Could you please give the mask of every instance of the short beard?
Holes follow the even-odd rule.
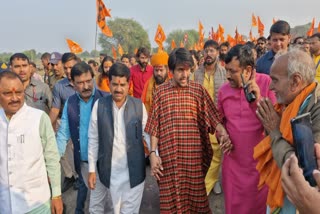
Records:
[[[159,85],[165,82],[168,76],[169,75],[165,75],[165,77],[164,78],[160,77],[158,77],[154,76],[155,81],[157,85]]]

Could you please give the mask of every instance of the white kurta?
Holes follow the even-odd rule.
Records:
[[[114,208],[114,213],[139,213],[140,206],[144,187],[144,182],[133,188],[130,187],[129,174],[126,144],[126,133],[124,119],[124,110],[127,102],[119,109],[113,101],[114,136],[111,166],[110,190]],[[93,107],[89,129],[88,161],[89,163],[89,172],[95,172],[95,168],[98,156],[98,138],[97,115],[98,102],[96,102]],[[144,104],[143,109],[142,127],[144,131],[147,120],[147,114]],[[143,136],[149,145],[150,137],[143,131]]]

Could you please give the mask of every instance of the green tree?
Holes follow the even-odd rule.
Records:
[[[171,50],[171,44],[172,40],[174,40],[176,44],[177,48],[178,47],[180,46],[180,42],[184,42],[184,37],[186,33],[188,36],[188,38],[186,44],[184,44],[187,49],[191,48],[195,45],[194,44],[198,42],[199,38],[198,32],[196,30],[192,29],[188,30],[184,30],[178,29],[179,30],[175,30],[169,33],[166,40],[167,45],[166,48],[169,53]]]
[[[143,28],[138,22],[132,19],[116,18],[113,20],[107,20],[107,24],[113,33],[113,37],[107,37],[101,33],[99,35],[99,43],[103,50],[102,51],[112,55],[112,51],[111,50],[113,45],[117,49],[119,43],[122,46],[124,53],[133,53],[136,48],[143,46],[150,49],[151,46],[150,43],[147,32]]]
[[[90,52],[90,56],[93,58],[99,57],[99,51],[95,50],[93,50]]]
[[[35,50],[33,49],[29,50],[27,50],[23,52],[29,59],[29,60],[34,62],[35,61],[37,57],[36,58],[37,55]]]

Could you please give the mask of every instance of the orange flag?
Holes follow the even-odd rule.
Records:
[[[274,24],[276,22],[275,18],[273,18],[272,23]]]
[[[181,40],[180,44],[180,48],[184,48],[184,44]]]
[[[160,49],[163,49],[163,47],[162,43],[166,40],[166,36],[161,25],[159,23],[158,26],[154,39],[154,40],[158,45]]]
[[[229,33],[227,36],[227,40],[232,48],[234,46],[236,45],[236,39],[234,39]]]
[[[238,44],[240,37],[239,32],[238,34],[237,26],[235,32],[235,37],[234,38],[236,42],[236,44]]]
[[[320,22],[319,22],[317,30],[318,33],[320,33]]]
[[[224,27],[223,29],[222,25],[219,24],[218,30],[219,36],[220,41],[218,42],[224,42],[225,41],[224,36]]]
[[[138,49],[136,47],[134,50],[134,54],[136,55],[138,51]]]
[[[315,19],[314,17],[311,24],[311,25],[307,33],[307,36],[312,36],[314,31]]]
[[[264,25],[261,21],[259,16],[257,17],[258,23],[258,32],[260,36],[263,36],[264,34]]]
[[[255,38],[253,37],[252,30],[250,30],[249,35],[250,39],[252,42],[255,41]]]
[[[204,28],[200,20],[198,25],[199,29],[199,34],[201,34]]]
[[[72,40],[68,39],[66,39],[68,45],[70,50],[70,52],[77,54],[83,52],[83,50],[80,45]]]
[[[252,22],[251,26],[253,27],[257,27],[257,20],[254,14],[252,14]]]
[[[117,59],[117,53],[115,48],[114,47],[113,45],[112,47],[112,52],[114,60]]]
[[[106,8],[102,0],[96,0],[97,12],[97,23],[103,34],[107,36],[107,37],[111,37],[113,36],[112,32],[108,26],[106,24],[105,18],[107,17],[111,17],[110,10]]]
[[[171,43],[171,48],[172,50],[176,48],[176,44],[174,40],[172,40]]]
[[[121,57],[124,53],[123,49],[121,45],[122,44],[118,44],[118,52]]]

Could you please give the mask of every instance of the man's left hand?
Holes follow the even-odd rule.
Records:
[[[63,204],[62,199],[60,196],[59,198],[55,198],[51,200],[51,213],[54,214],[62,214],[63,212]]]
[[[272,131],[279,130],[280,124],[280,117],[276,111],[274,109],[273,105],[269,99],[267,98],[262,98],[258,103],[256,113],[261,122],[268,134],[270,134]]]

